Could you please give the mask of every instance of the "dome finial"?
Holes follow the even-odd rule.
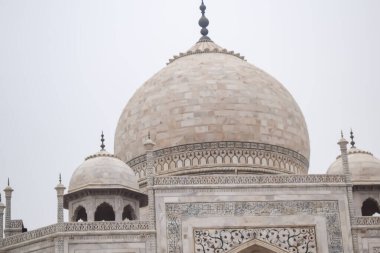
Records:
[[[60,172],[59,174],[59,184],[61,184],[62,183],[61,174]]]
[[[8,178],[7,185],[10,186],[10,181],[8,176]]]
[[[103,131],[102,130],[101,139],[101,143],[100,148],[101,146],[101,151],[105,151],[105,147],[104,140],[105,142],[104,135]]]
[[[212,40],[206,35],[208,35],[208,31],[207,27],[209,24],[209,20],[206,18],[205,13],[206,7],[203,0],[200,6],[200,11],[201,9],[202,16],[199,20],[198,24],[202,27],[201,32],[202,36],[199,41],[199,42],[210,41]]]
[[[351,129],[350,133],[351,143],[350,141],[351,147],[352,148],[356,148],[355,145],[354,137],[352,129]]]

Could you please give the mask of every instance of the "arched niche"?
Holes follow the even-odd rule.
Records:
[[[374,199],[372,198],[368,198],[363,202],[361,210],[362,212],[362,216],[371,216],[376,213],[380,213],[379,203]]]
[[[253,239],[243,244],[236,248],[229,251],[227,252],[230,253],[289,253],[289,251],[280,248],[263,241],[257,239]]]
[[[105,202],[104,202],[98,206],[95,212],[95,221],[115,221],[115,213],[111,205]]]
[[[87,215],[86,209],[82,206],[81,205],[79,206],[75,209],[74,214],[72,220],[73,221],[77,222],[80,221],[86,222],[88,220]]]
[[[136,220],[137,218],[136,213],[135,215],[135,211],[131,205],[128,205],[124,207],[122,215],[122,219],[123,221],[126,220]]]

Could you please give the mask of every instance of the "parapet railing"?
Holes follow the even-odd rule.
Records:
[[[45,237],[60,232],[71,232],[94,231],[124,231],[145,230],[149,230],[149,221],[125,221],[121,222],[109,221],[100,222],[71,222],[60,224],[55,224],[51,225],[27,232],[7,237],[3,239],[0,239],[0,248],[9,246]]]
[[[149,228],[149,222],[147,221],[128,221],[126,222],[80,222],[64,223],[64,232],[88,231],[114,231],[135,230],[148,230]]]
[[[180,177],[182,176],[168,177],[157,177],[153,180],[155,185],[210,185],[222,184],[225,185],[231,184],[236,185],[243,184],[300,184],[304,183],[306,184],[345,183],[345,175],[221,175],[199,176],[186,176]]]
[[[373,225],[380,226],[380,217],[368,216],[364,216],[362,217],[354,217],[353,220],[353,226],[371,226]]]

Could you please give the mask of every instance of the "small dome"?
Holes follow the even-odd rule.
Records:
[[[348,149],[348,156],[349,168],[351,172],[352,176],[352,180],[354,184],[373,184],[375,183],[380,184],[380,160],[374,157],[372,153],[355,148]],[[337,157],[337,158],[328,169],[327,174],[343,174],[343,168],[341,155]]]
[[[138,191],[138,186],[137,179],[132,169],[125,163],[113,155],[105,151],[101,151],[86,158],[84,162],[76,169],[71,178],[68,191],[70,193],[85,189],[101,189],[124,188]]]

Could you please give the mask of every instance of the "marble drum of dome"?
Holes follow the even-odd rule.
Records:
[[[248,63],[239,55],[221,48],[210,41],[200,41],[185,54],[176,57],[169,64],[140,87],[128,103],[120,117],[115,136],[115,154],[129,164],[142,179],[144,177],[145,155],[143,141],[150,133],[155,143],[155,165],[157,173],[177,175],[195,173],[276,173],[307,174],[309,162],[309,139],[305,120],[299,107],[289,92],[275,79],[263,71]]]

